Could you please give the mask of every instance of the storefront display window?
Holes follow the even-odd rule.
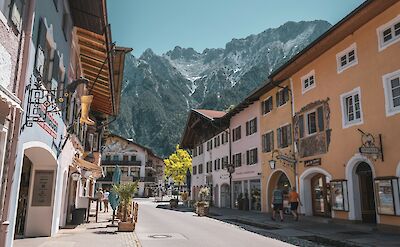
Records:
[[[239,204],[239,201],[242,200],[243,196],[242,187],[242,182],[240,181],[236,181],[234,182],[233,183],[233,199],[234,207],[237,208],[238,208]]]
[[[394,199],[394,183],[397,187],[397,178],[388,177],[386,178],[376,178],[375,181],[375,189],[377,208],[379,214],[394,215],[396,211],[395,206]]]
[[[251,180],[250,183],[250,190],[251,196],[250,200],[251,206],[251,210],[261,211],[261,185],[260,180]]]
[[[345,180],[332,180],[330,183],[331,188],[332,204],[332,208],[333,210],[342,211],[348,211],[348,202],[347,185],[347,181]]]

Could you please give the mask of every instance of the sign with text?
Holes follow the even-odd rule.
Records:
[[[286,156],[287,155],[283,155],[279,154],[281,155],[277,155],[277,159],[278,159],[291,164],[295,164],[296,162],[296,160],[294,158]]]
[[[317,159],[306,160],[304,161],[304,165],[305,167],[316,166],[320,166],[321,164],[321,158],[315,158]]]
[[[31,206],[51,206],[52,201],[53,187],[53,183],[54,171],[50,170],[36,170],[35,173],[33,192],[32,198],[32,202]]]

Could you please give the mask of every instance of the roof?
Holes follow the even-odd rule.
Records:
[[[121,47],[116,47],[112,40],[110,26],[108,22],[106,0],[69,0],[72,15],[80,49],[80,57],[83,76],[89,81],[88,85],[89,91],[94,97],[91,107],[92,111],[100,112],[109,115],[117,115],[119,111],[120,97],[121,92],[123,75],[125,54],[133,49]]]
[[[201,109],[192,109],[189,113],[184,131],[181,138],[181,144],[180,142],[182,148],[194,148],[194,146],[203,141],[210,138],[215,135],[225,130],[229,127],[229,123],[223,121],[223,117],[227,114],[222,111],[207,110]]]
[[[284,64],[270,74],[269,79],[276,81],[281,81],[285,80],[298,71],[306,64],[310,63],[345,38],[353,33],[362,26],[391,6],[400,0],[367,0],[359,6],[337,23],[293,57]]]
[[[193,111],[195,111],[201,114],[210,119],[214,119],[223,117],[226,113],[227,112],[221,111],[212,110],[200,109],[193,109]]]
[[[131,140],[125,138],[121,136],[111,133],[107,136],[110,137],[115,137],[134,145],[135,145],[147,151],[149,155],[154,156],[152,157],[162,160],[164,159],[154,154],[153,150],[147,147],[137,143]]]

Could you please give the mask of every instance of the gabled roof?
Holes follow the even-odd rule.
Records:
[[[200,143],[225,130],[225,129],[229,127],[229,124],[221,120],[226,113],[222,111],[218,111],[201,109],[192,109],[189,113],[184,132],[181,139],[181,148],[193,148]]]
[[[131,140],[125,138],[121,136],[111,133],[110,133],[107,138],[114,137],[118,138],[129,143],[137,146],[147,151],[147,153],[157,159],[162,160],[164,160],[161,158],[154,154],[153,150],[147,147],[137,143]]]

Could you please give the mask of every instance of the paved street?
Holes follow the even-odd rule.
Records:
[[[138,199],[139,205],[139,218],[136,233],[143,247],[165,247],[169,246],[178,247],[196,246],[201,247],[219,247],[224,246],[237,247],[267,246],[271,247],[278,246],[294,246],[289,244],[273,239],[262,236],[243,229],[237,226],[206,217],[198,217],[192,212],[183,212],[160,208],[161,204],[157,204],[147,199]]]
[[[107,227],[110,223],[111,213],[100,213],[98,223],[93,222],[95,218],[91,218],[91,223],[80,225],[73,229],[61,229],[57,235],[51,238],[47,237],[30,238],[15,240],[14,245],[16,247],[79,247],[83,246],[88,247],[137,247],[134,233],[124,232],[117,232],[117,227]]]

